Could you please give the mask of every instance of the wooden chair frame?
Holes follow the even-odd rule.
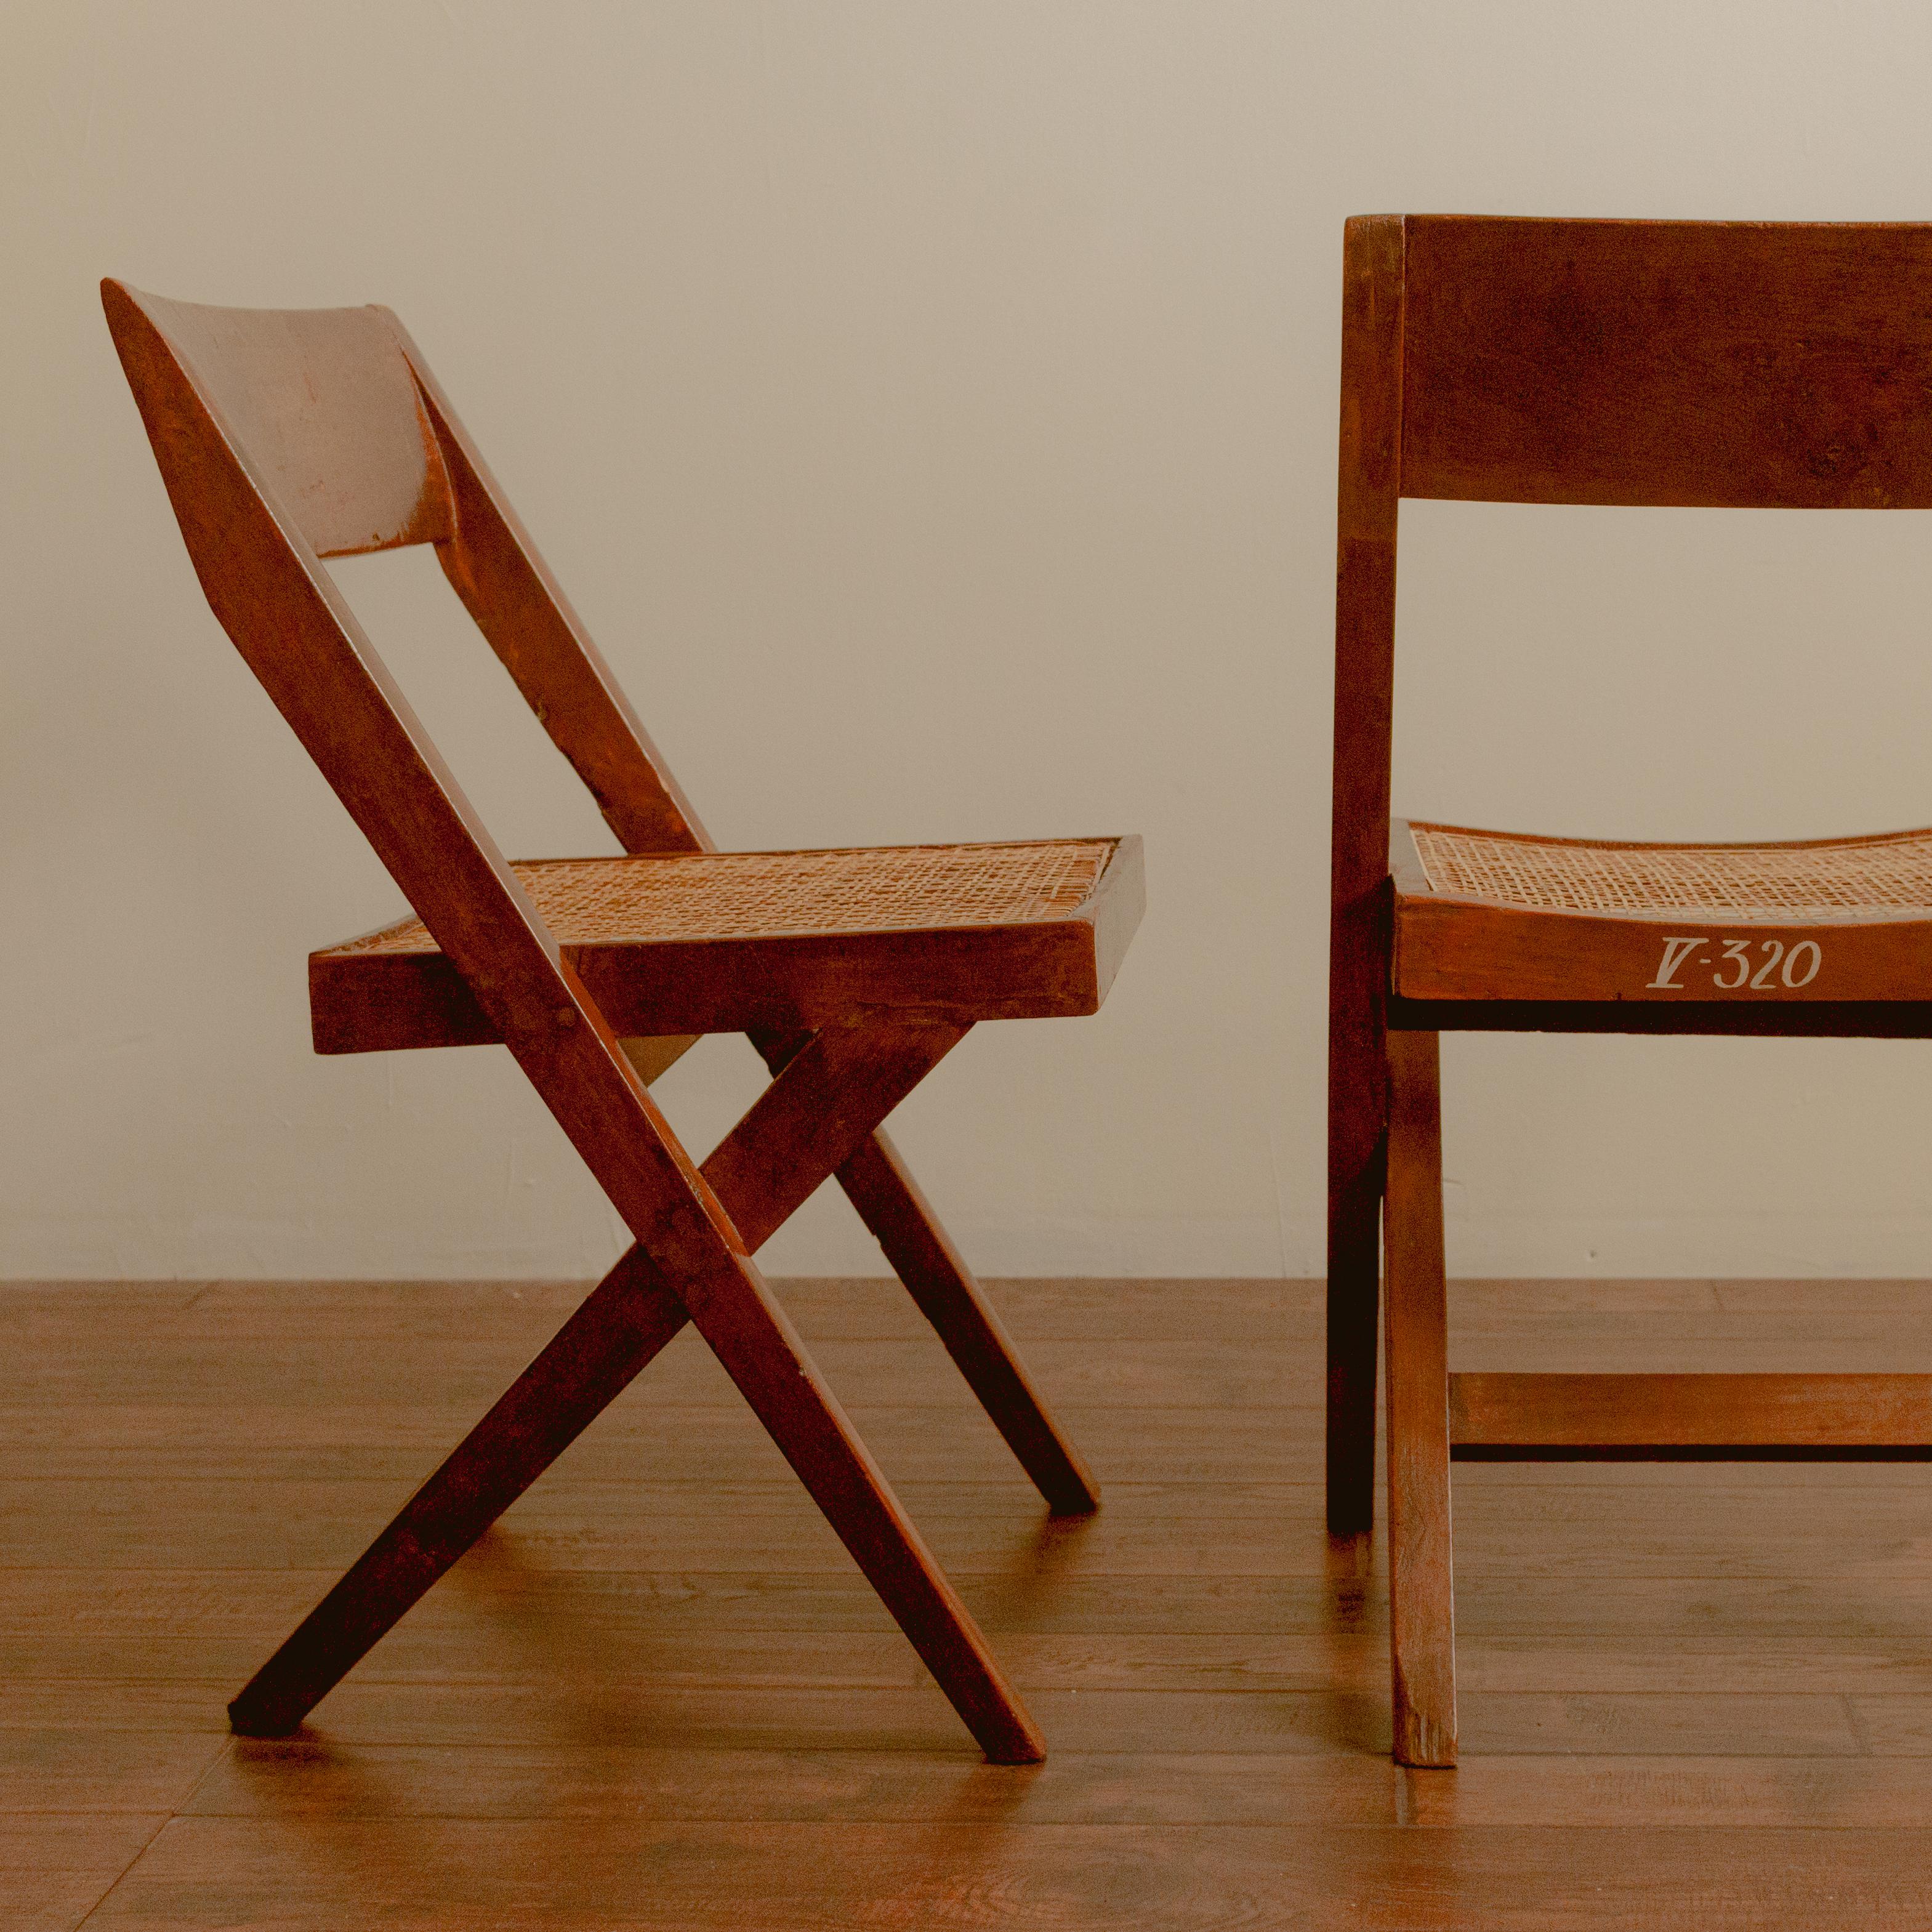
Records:
[[[1385,1260],[1390,1568],[1396,1757],[1412,1766],[1456,1760],[1450,1463],[1454,1458],[1919,1457],[1932,1453],[1932,1376],[1451,1376],[1447,1372],[1437,1035],[1444,1029],[1932,1037],[1932,924],[1924,881],[1932,832],[1775,848],[1612,847],[1535,841],[1552,867],[1606,853],[1857,872],[1905,854],[1919,882],[1891,902],[1778,915],[1586,910],[1445,885],[1422,861],[1422,844],[1470,837],[1508,864],[1514,836],[1408,826],[1390,817],[1398,507],[1402,496],[1526,502],[1802,508],[1932,508],[1932,226],[1564,221],[1385,215],[1346,225],[1340,428],[1330,992],[1327,1501],[1329,1531],[1360,1562],[1372,1525],[1378,1259]]]
[[[1028,1762],[1044,1754],[1040,1735],[749,1257],[826,1177],[834,1174],[1053,1512],[1095,1508],[1095,1482],[1028,1378],[998,1318],[878,1124],[980,1017],[1094,1009],[1139,913],[1138,841],[1120,841],[1089,902],[1051,929],[1020,928],[997,958],[971,934],[895,932],[867,948],[819,943],[789,994],[748,1004],[730,973],[681,1018],[678,1031],[754,1030],[773,1084],[701,1166],[681,1148],[646,1089],[692,1040],[644,1024],[618,1030],[585,984],[601,954],[561,947],[441,761],[322,566],[322,558],[424,542],[629,854],[708,853],[710,842],[502,494],[414,344],[385,309],[252,312],[166,302],[109,280],[102,289],[109,323],[196,570],[214,613],[427,926],[464,1005],[446,1028],[418,1028],[407,1044],[497,1038],[506,1044],[627,1224],[635,1242],[554,1339],[230,1706],[238,1732],[284,1736],[690,1319],[724,1365],[991,1759]],[[394,1044],[383,1016],[331,1000],[343,951],[316,957],[317,1042],[338,1051]],[[1003,958],[1028,966],[1024,998],[1001,981]]]

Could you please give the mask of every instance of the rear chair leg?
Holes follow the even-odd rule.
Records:
[[[1376,1171],[1348,1198],[1330,1204],[1326,1323],[1326,1496],[1328,1532],[1333,1544],[1360,1545],[1364,1556],[1373,1529],[1381,1193],[1378,1160]]]
[[[1382,1210],[1384,1168],[1383,1118],[1384,1077],[1380,1032],[1368,1040],[1340,1036],[1331,1043],[1330,1067],[1325,1466],[1328,1534],[1336,1544],[1356,1544],[1358,1561],[1364,1570],[1374,1522],[1376,1384]]]
[[[1390,1111],[1386,1204],[1386,1312],[1389,1563],[1395,1759],[1406,1766],[1452,1767],[1456,1761],[1450,1494],[1438,1036],[1432,1033],[1389,1034]]]
[[[1076,1448],[1061,1432],[1022,1363],[1004,1326],[884,1133],[875,1132],[838,1171],[838,1180],[901,1280],[1054,1515],[1082,1515],[1099,1508],[1099,1486]]]
[[[1003,1324],[892,1144],[880,1130],[862,1142],[836,1171],[841,1186],[988,1415],[1054,1515],[1087,1515],[1099,1508],[1099,1486],[1088,1465],[1056,1422],[1023,1365]],[[811,1036],[764,1031],[750,1036],[776,1076]]]

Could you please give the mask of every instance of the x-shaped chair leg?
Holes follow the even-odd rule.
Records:
[[[710,1299],[687,1304],[640,1244],[626,1254],[543,1352],[229,1707],[232,1724],[243,1735],[285,1736],[692,1317],[981,1745],[994,1762],[1032,1762],[1044,1747],[970,1616],[808,1358],[786,1316],[762,1289],[723,1310]],[[773,1083],[703,1166],[702,1175],[735,1225],[747,1252],[754,1251],[856,1148],[966,1031],[962,1026],[916,1025],[826,1029],[790,1055]]]

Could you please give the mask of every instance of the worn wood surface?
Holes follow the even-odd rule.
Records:
[[[1389,1582],[1394,1755],[1403,1765],[1442,1768],[1454,1766],[1457,1754],[1449,1408],[1438,1040],[1432,1034],[1395,1033],[1388,1036],[1390,1113],[1385,1216]]]
[[[1785,1374],[1462,1373],[1450,1382],[1450,1430],[1457,1449],[1534,1448],[1670,1451],[1687,1447],[1804,1450],[1832,1446],[1852,1455],[1866,1450],[1916,1453],[1932,1460],[1932,1373]]]
[[[1345,238],[1338,491],[1328,1096],[1327,1273],[1328,1286],[1327,1509],[1330,1534],[1361,1560],[1372,1525],[1380,1216],[1387,1106],[1384,1034],[1389,938],[1386,854],[1390,799],[1402,368],[1402,224],[1398,217],[1351,220]]]
[[[1915,1033],[1932,998],[1932,920],[1892,907],[1877,907],[1808,921],[1774,922],[1674,910],[1600,915],[1497,904],[1435,891],[1415,858],[1409,826],[1398,820],[1391,825],[1392,919],[1390,989],[1398,1000],[1472,1008],[1464,1023],[1508,1030],[1510,1007],[1518,1003],[1561,1012],[1595,1004],[1756,1016],[1732,1030],[1780,1034],[1799,1030],[1844,1030],[1844,1016],[1862,1015],[1866,1031]],[[1796,986],[1762,968],[1813,947],[1816,970]],[[1837,1029],[1808,1024],[1809,1010],[1821,1007],[1840,1017]],[[1591,842],[1539,838],[1539,844],[1585,845]],[[1886,1010],[1894,1003],[1908,1010],[1903,1018]],[[1831,844],[1885,843],[1876,837]]]
[[[1404,496],[1544,502],[1828,508],[1932,506],[1932,228],[1923,224],[1802,224],[1538,220],[1427,215],[1406,218],[1402,490]]]
[[[1672,913],[1596,916],[1500,904],[1436,892],[1424,868],[1409,821],[1390,820],[1387,860],[1391,898],[1388,1024],[1405,1030],[1671,1033],[1754,1036],[1932,1037],[1932,924],[1898,908],[1846,914],[1829,921],[1778,925]],[[1817,971],[1801,986],[1785,986],[1783,975],[1755,973],[1732,988],[1735,942],[1755,964],[1773,950],[1784,957],[1808,942],[1818,947]],[[1838,847],[1886,842],[1881,837],[1828,842]],[[1538,844],[1582,845],[1591,841],[1538,838]],[[1791,842],[1768,850],[1800,849],[1820,842]]]
[[[1054,1522],[897,1283],[780,1282],[777,1292],[946,1562],[1056,1747],[1035,1770],[987,1766],[714,1361],[688,1332],[600,1418],[290,1741],[230,1738],[223,1701],[467,1424],[584,1294],[581,1284],[58,1285],[0,1288],[0,1335],[12,1375],[0,1414],[0,1926],[379,1926],[920,1928],[958,1925],[1712,1928],[1932,1924],[1932,1572],[1924,1468],[1889,1466],[1458,1465],[1460,1768],[1426,1773],[1390,1764],[1385,1577],[1330,1567],[1323,1518],[1323,1284],[1099,1282],[999,1284],[1000,1313],[1054,1384],[1083,1355],[1097,1366],[1066,1391],[1068,1418],[1113,1478],[1097,1517]],[[1918,1282],[1455,1284],[1450,1364],[1577,1368],[1610,1351],[1632,1371],[1736,1364],[1818,1372],[1932,1362],[1932,1288]]]

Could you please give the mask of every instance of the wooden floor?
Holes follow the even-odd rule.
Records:
[[[0,1927],[967,1928],[1932,1927],[1932,1469],[1922,1466],[1460,1466],[1456,1480],[1464,1764],[1450,1774],[1390,1766],[1382,1577],[1331,1574],[1318,1515],[1318,1298],[1303,1283],[1020,1282],[999,1291],[1030,1359],[1108,1487],[1096,1519],[1050,1525],[932,1339],[887,1283],[808,1282],[786,1290],[800,1326],[1046,1727],[1052,1757],[1033,1771],[987,1767],[786,1469],[689,1331],[286,1744],[231,1740],[224,1702],[558,1322],[577,1291],[547,1286],[164,1285],[0,1288]],[[1452,1293],[1454,1366],[1509,1368],[1932,1366],[1932,1286],[1696,1283],[1460,1285]]]

